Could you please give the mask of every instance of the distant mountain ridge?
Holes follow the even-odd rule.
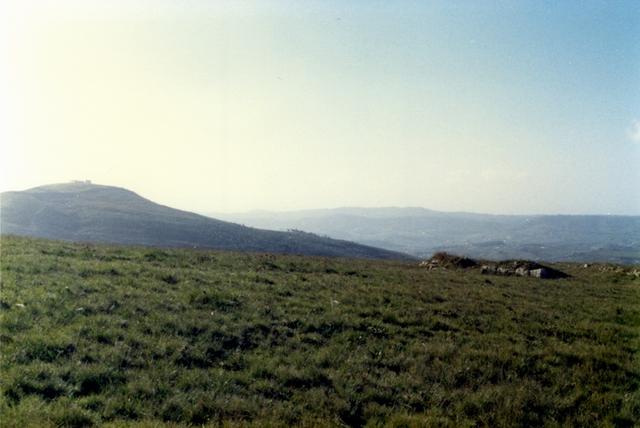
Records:
[[[287,232],[264,230],[244,226],[157,204],[127,189],[81,182],[74,182],[41,186],[23,191],[3,192],[0,196],[0,233],[65,240],[174,247],[189,247],[243,251],[302,254],[307,255],[386,259],[405,259],[410,257],[405,254],[302,232]]]
[[[497,215],[459,212],[445,212],[413,207],[360,208],[348,207],[344,208],[279,212],[264,211],[234,214],[216,214],[220,218],[252,226],[278,230],[295,229],[402,252],[424,259],[437,251],[446,251],[475,258],[502,259],[518,258],[544,261],[607,262],[629,264],[640,264],[640,216],[578,215]]]

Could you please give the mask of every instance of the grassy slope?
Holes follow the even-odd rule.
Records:
[[[637,279],[622,272],[562,265],[574,278],[550,282],[527,278],[485,277],[473,272],[427,271],[407,263],[84,245],[4,236],[2,243],[0,425],[9,427],[111,423],[119,426],[131,421],[202,424],[209,422],[345,425],[375,424],[441,426],[629,425],[640,418],[640,340],[640,285]]]
[[[66,183],[39,187],[19,192],[3,192],[0,196],[0,232],[4,234],[26,236],[82,242],[98,242],[120,244],[213,249],[237,251],[250,251],[327,256],[338,256],[362,258],[408,260],[411,256],[341,240],[337,240],[301,232],[281,232],[256,229],[218,220],[157,204],[125,189],[115,187],[89,184]]]

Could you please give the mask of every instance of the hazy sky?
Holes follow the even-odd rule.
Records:
[[[184,209],[204,211],[278,210],[346,206],[422,206],[434,209],[505,213],[595,213],[640,214],[640,4],[636,1],[505,1],[415,2],[363,1],[149,1],[105,1],[5,2],[0,11],[0,190],[19,190],[48,183],[80,179],[126,187],[156,201]]]

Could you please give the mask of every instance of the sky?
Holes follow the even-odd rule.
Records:
[[[348,206],[420,206],[438,210],[514,214],[640,214],[640,1],[435,1],[421,2],[397,1],[81,1],[4,1],[0,18],[0,191],[21,190],[39,185],[81,179],[130,189],[149,199],[178,208],[203,212],[234,212],[258,209],[286,210]]]

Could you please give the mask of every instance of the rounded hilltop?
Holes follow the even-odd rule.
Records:
[[[121,244],[172,247],[206,248],[224,250],[300,254],[320,256],[405,260],[412,258],[405,254],[342,240],[333,239],[316,235],[258,229],[216,219],[158,204],[124,188],[94,184],[87,180],[45,185],[22,191],[3,192],[0,199],[0,209],[2,213],[0,228],[3,234],[8,234],[83,242],[99,242]]]
[[[75,192],[87,190],[91,190],[101,188],[113,188],[113,186],[108,186],[95,184],[90,180],[73,180],[68,182],[62,183],[57,183],[38,186],[25,191],[32,192]]]

